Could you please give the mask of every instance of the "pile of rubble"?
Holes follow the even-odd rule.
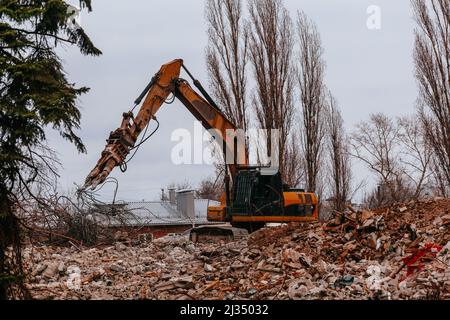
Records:
[[[372,211],[340,213],[328,224],[293,224],[263,229],[251,235],[249,239],[228,243],[192,243],[185,237],[168,237],[132,246],[120,243],[104,248],[79,249],[75,248],[29,247],[24,251],[26,266],[30,275],[27,284],[34,298],[39,299],[287,299],[450,299],[450,199],[435,199]]]

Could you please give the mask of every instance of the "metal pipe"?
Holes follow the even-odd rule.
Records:
[[[200,82],[194,77],[184,64],[183,63],[182,67],[186,72],[192,80],[194,84],[197,88],[202,94],[208,102],[210,104],[217,110],[221,112],[220,108],[218,106],[211,97],[208,93],[204,88]]]

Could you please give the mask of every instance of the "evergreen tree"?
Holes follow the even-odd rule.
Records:
[[[41,177],[46,168],[54,170],[45,155],[40,151],[45,144],[46,138],[44,130],[49,127],[59,132],[63,138],[74,144],[79,152],[85,152],[85,147],[75,131],[79,128],[80,112],[76,104],[77,98],[89,89],[84,87],[78,88],[68,81],[61,62],[54,49],[63,44],[77,46],[84,55],[100,55],[101,53],[93,44],[81,27],[75,27],[71,20],[70,6],[62,0],[0,0],[0,190],[0,299],[22,297],[27,297],[22,284],[23,273],[21,265],[19,221],[14,212],[19,198],[25,193],[32,197],[33,184]],[[91,0],[80,0],[80,6],[85,10],[91,11]],[[7,252],[8,248],[13,248],[12,253]]]

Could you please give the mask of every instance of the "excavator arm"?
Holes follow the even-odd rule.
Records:
[[[152,120],[156,120],[156,114],[171,94],[178,98],[202,125],[208,130],[216,130],[218,135],[222,138],[224,154],[231,151],[236,157],[234,163],[228,165],[228,173],[234,178],[237,164],[248,165],[248,156],[244,148],[237,151],[236,147],[243,147],[226,138],[230,131],[236,131],[236,127],[221,111],[215,104],[200,84],[183,65],[183,60],[177,59],[162,66],[158,72],[135,102],[137,107],[145,97],[143,104],[135,117],[133,112],[124,113],[121,125],[118,129],[111,133],[100,159],[95,167],[86,179],[84,189],[95,188],[106,180],[114,168],[125,165],[128,154],[135,149],[139,137]],[[189,84],[186,80],[180,78],[180,72],[183,67],[193,80],[195,84],[205,97],[200,96]]]

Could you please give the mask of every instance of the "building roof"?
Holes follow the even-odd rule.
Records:
[[[194,203],[195,219],[190,219],[177,210],[176,205],[172,205],[169,201],[147,202],[135,202],[120,204],[98,206],[96,210],[92,212],[92,217],[100,224],[104,226],[116,227],[121,226],[135,227],[150,226],[174,225],[211,224],[207,219],[207,210],[208,206],[217,206],[221,204],[215,201],[204,199],[195,199]]]

